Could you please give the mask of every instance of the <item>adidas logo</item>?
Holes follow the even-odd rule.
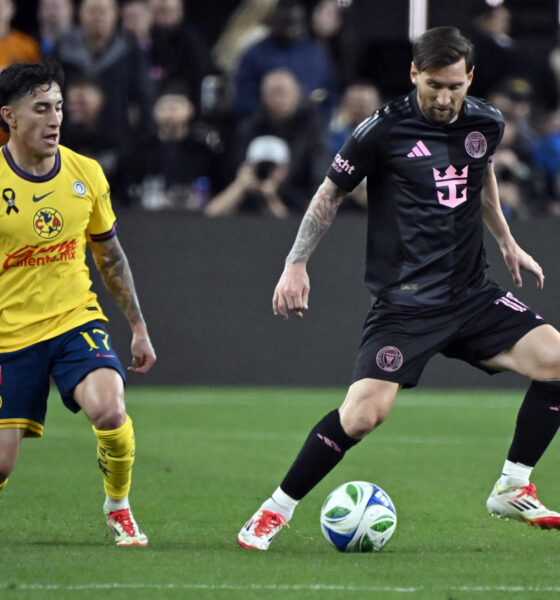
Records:
[[[423,142],[420,139],[407,155],[408,158],[420,157],[431,156],[431,153]]]

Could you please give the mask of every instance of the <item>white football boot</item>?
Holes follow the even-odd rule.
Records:
[[[536,488],[534,484],[518,487],[499,489],[497,483],[492,492],[487,500],[487,509],[490,514],[503,518],[509,518],[522,521],[543,529],[560,529],[560,514],[550,510],[543,505],[538,499],[536,495]]]
[[[237,539],[237,543],[240,547],[261,550],[267,550],[272,541],[283,527],[289,527],[287,520],[283,515],[267,510],[259,509],[243,527],[239,533]]]
[[[148,546],[148,538],[142,531],[136,522],[129,507],[118,511],[106,513],[107,525],[115,537],[116,546]]]

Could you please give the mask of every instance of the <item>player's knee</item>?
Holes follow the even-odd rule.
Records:
[[[341,413],[341,423],[346,433],[351,437],[357,439],[361,439],[370,433],[384,421],[387,415],[376,407],[370,404],[362,403],[357,409]]]
[[[540,356],[538,362],[533,367],[531,374],[531,378],[535,380],[560,380],[560,352],[548,352]]]
[[[0,459],[0,485],[2,485],[8,478],[13,471],[15,466],[15,460],[10,460],[8,456]]]
[[[1,430],[4,434],[4,436],[0,436],[0,484],[6,480],[14,470],[17,460],[20,440],[23,434],[22,430],[8,429]]]
[[[352,388],[340,409],[341,423],[345,431],[349,436],[357,439],[361,439],[383,423],[389,414],[391,410],[396,392],[392,389],[379,389],[379,387],[365,386],[361,388],[357,387]]]
[[[126,411],[124,405],[119,404],[109,403],[91,420],[96,429],[101,430],[110,430],[117,429],[125,423],[126,419]]]
[[[370,433],[378,426],[382,423],[382,420],[378,419],[377,414],[367,413],[365,414],[357,415],[354,419],[351,425],[352,430],[348,435],[356,439],[361,439]]]

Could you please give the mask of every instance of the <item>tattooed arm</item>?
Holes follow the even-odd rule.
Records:
[[[125,254],[116,236],[106,241],[100,242],[90,242],[90,248],[96,265],[102,277],[104,284],[128,320],[132,331],[132,339],[131,348],[133,359],[129,370],[139,373],[146,373],[155,362],[156,358],[140,308],[130,268]]]
[[[273,311],[275,315],[281,315],[284,319],[288,319],[288,310],[300,318],[303,316],[303,310],[307,310],[310,286],[306,268],[306,264],[323,235],[332,223],[343,198],[348,193],[339,189],[329,178],[325,178],[312,199],[299,228],[294,244],[286,260],[285,268],[275,289],[273,300]]]

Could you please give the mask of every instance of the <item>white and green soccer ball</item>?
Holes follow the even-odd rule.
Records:
[[[328,495],[322,507],[320,517],[321,528],[324,536],[333,547],[342,552],[369,552],[380,551],[387,543],[395,531],[397,523],[397,517],[395,507],[389,496],[383,489],[372,483],[361,481],[352,481],[341,485]]]

